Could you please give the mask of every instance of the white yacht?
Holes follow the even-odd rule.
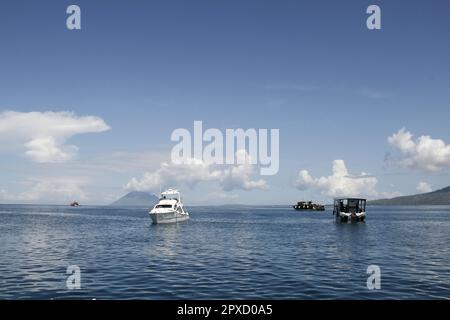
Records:
[[[162,192],[158,203],[151,209],[149,213],[152,220],[154,224],[173,223],[183,221],[189,219],[189,213],[185,211],[184,206],[182,202],[180,192],[174,189],[169,189],[163,192]]]

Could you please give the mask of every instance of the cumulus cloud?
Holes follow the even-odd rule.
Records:
[[[413,134],[403,128],[388,138],[388,143],[399,153],[399,157],[397,159],[389,157],[388,161],[396,163],[403,167],[428,171],[435,172],[447,167],[450,167],[450,145],[446,145],[444,141],[440,139],[434,139],[429,136],[421,136],[413,141]]]
[[[432,188],[430,184],[426,182],[419,182],[419,183],[416,188],[416,190],[420,193],[427,193],[432,191]]]
[[[190,158],[182,163],[163,162],[159,168],[155,171],[145,173],[141,179],[133,178],[129,181],[125,187],[127,190],[146,191],[157,191],[162,186],[167,187],[182,184],[192,187],[201,182],[218,182],[224,191],[230,191],[236,189],[250,190],[255,189],[267,190],[268,186],[265,180],[261,179],[256,180],[252,180],[252,176],[255,172],[255,166],[250,164],[249,156],[245,155],[247,163],[238,165],[225,167],[207,163],[202,160]],[[238,151],[237,156],[240,157],[244,151]]]
[[[219,182],[224,191],[230,191],[236,189],[251,190],[253,189],[268,190],[268,186],[265,180],[261,179],[255,180],[251,180],[251,176],[254,172],[254,167],[249,165],[237,165],[224,170],[220,171],[219,178]]]
[[[36,138],[24,144],[24,145],[27,150],[25,153],[27,156],[36,162],[42,163],[55,162],[64,162],[72,159],[78,150],[78,147],[72,145],[70,146],[58,146],[58,145],[54,138],[49,136],[49,137]]]
[[[366,197],[375,196],[379,195],[375,188],[378,182],[376,177],[371,176],[364,172],[359,175],[350,175],[343,160],[334,160],[333,162],[332,175],[327,177],[323,176],[319,178],[313,178],[307,170],[300,170],[294,185],[300,190],[304,190],[312,188],[320,190],[322,194],[332,197],[344,196],[357,197],[362,196]]]
[[[84,116],[80,117],[71,112],[23,112],[5,111],[0,114],[0,135],[3,139],[8,138],[7,143],[13,143],[18,142],[26,149],[25,153],[32,161],[40,163],[65,162],[73,158],[78,150],[77,146],[65,144],[68,139],[75,135],[85,133],[96,133],[105,131],[110,129],[103,119],[93,116]]]

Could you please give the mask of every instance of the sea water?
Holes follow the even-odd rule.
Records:
[[[146,208],[85,207],[13,205],[0,205],[0,299],[223,299],[450,299],[450,207],[441,206],[419,207],[368,207],[366,223],[344,224],[335,222],[329,207],[323,212],[298,212],[287,206],[246,207],[242,206],[189,207],[190,220],[173,225],[152,225]],[[380,289],[371,290],[367,284],[369,266],[378,266],[380,271]],[[79,290],[67,284],[70,270],[79,270]]]

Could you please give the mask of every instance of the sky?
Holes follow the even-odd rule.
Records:
[[[37,203],[64,204],[75,199],[84,204],[108,204],[131,190],[159,192],[160,187],[175,187],[181,191],[187,205],[239,203],[244,204],[290,204],[307,199],[329,203],[335,196],[359,196],[371,199],[426,192],[450,185],[450,59],[450,2],[444,0],[422,1],[366,1],[362,0],[318,1],[233,0],[147,1],[128,0],[22,1],[0,2],[0,203]],[[204,129],[279,129],[279,171],[276,175],[262,176],[257,165],[213,166],[196,158],[178,166],[171,162],[171,151],[175,144],[170,138],[176,128],[185,128],[192,133],[195,120],[202,121]],[[68,30],[66,9],[71,3],[81,7],[81,30]],[[381,30],[369,30],[366,25],[368,5],[381,7]]]

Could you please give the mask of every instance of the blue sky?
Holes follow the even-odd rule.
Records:
[[[11,136],[22,132],[3,130],[0,142],[1,202],[59,203],[80,196],[87,203],[106,203],[127,192],[124,188],[132,178],[141,179],[145,173],[157,172],[161,162],[168,161],[173,144],[169,136],[175,128],[192,129],[194,120],[202,120],[206,128],[280,128],[280,172],[274,176],[253,178],[266,180],[270,190],[242,190],[237,183],[236,190],[223,191],[217,181],[200,181],[194,186],[176,183],[191,203],[290,203],[305,198],[329,202],[333,194],[329,179],[324,185],[299,183],[297,176],[300,170],[307,170],[312,178],[331,176],[333,160],[342,160],[355,180],[364,172],[378,179],[371,197],[416,193],[418,184],[423,181],[435,189],[449,185],[449,166],[446,146],[450,141],[448,122],[450,118],[450,3],[446,1],[197,1],[2,1],[0,5],[0,111],[8,110],[23,113],[72,111],[77,117],[92,116],[100,117],[111,130],[71,135],[64,143],[79,147],[75,157],[63,163],[39,163],[24,155],[23,141]],[[403,152],[387,139],[404,127],[413,137],[417,152]],[[82,11],[82,31],[68,31],[65,25],[67,5],[78,4]],[[442,159],[435,159],[436,153],[424,154],[416,139],[422,135],[443,141]],[[371,4],[380,5],[382,12],[382,30],[369,31],[366,27],[366,8]],[[425,161],[438,161],[438,169],[428,170]],[[396,154],[395,161],[385,161],[387,155]],[[23,197],[30,192],[36,193],[32,198]],[[59,189],[57,195],[48,189]]]

